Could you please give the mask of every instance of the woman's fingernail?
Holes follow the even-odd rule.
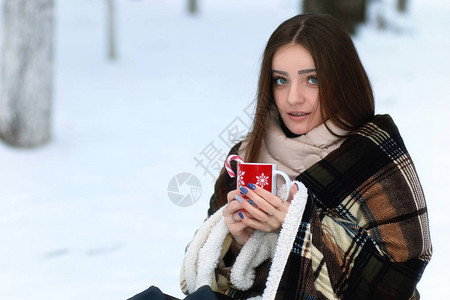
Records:
[[[243,194],[247,194],[248,192],[248,191],[245,187],[241,186],[240,189],[240,190]]]
[[[243,202],[242,198],[237,195],[236,194],[235,199],[240,203],[242,203]]]
[[[296,182],[295,185],[297,186],[297,190],[300,190],[299,186]]]
[[[240,218],[243,219],[244,219],[244,216],[242,212],[238,212]]]
[[[248,200],[248,202],[252,205],[256,205],[256,203],[252,200]]]
[[[251,190],[255,190],[256,188],[257,187],[253,184],[252,183],[248,183],[247,185]]]

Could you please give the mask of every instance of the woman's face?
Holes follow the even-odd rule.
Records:
[[[272,75],[273,95],[279,112],[284,123],[291,132],[297,134],[305,134],[324,122],[320,113],[319,92],[318,80],[313,59],[308,50],[297,44],[292,44],[283,45],[276,51],[272,61]]]

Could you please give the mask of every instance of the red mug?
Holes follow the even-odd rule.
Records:
[[[287,174],[277,169],[277,164],[261,163],[246,163],[242,161],[239,157],[234,155],[228,157],[227,161],[228,167],[231,160],[235,160],[238,162],[237,169],[237,188],[239,189],[240,186],[247,186],[248,183],[252,183],[259,186],[272,193],[276,195],[277,184],[276,184],[278,175],[279,176],[283,177],[286,184],[286,196],[281,200],[285,201],[289,199],[290,193],[290,189],[292,184]],[[227,167],[228,172],[231,177],[235,176],[230,166],[229,170]]]

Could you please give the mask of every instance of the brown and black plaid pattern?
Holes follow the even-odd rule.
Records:
[[[415,169],[397,129],[389,115],[379,115],[346,140],[339,148],[324,159],[301,174],[296,178],[305,184],[310,194],[308,205],[280,285],[278,290],[277,299],[409,299],[414,294],[415,288],[427,263],[431,257],[431,245],[425,199]]]
[[[389,115],[378,115],[370,122],[346,139],[341,147],[297,177],[309,189],[309,199],[278,289],[276,299],[409,299],[417,297],[416,285],[431,256],[431,247],[427,211],[422,189],[413,164],[395,124]],[[217,199],[226,198],[226,193],[235,188],[236,182],[223,170],[216,183],[215,193],[211,198],[209,216],[225,203],[218,203]],[[239,150],[239,143],[229,152],[234,155]]]

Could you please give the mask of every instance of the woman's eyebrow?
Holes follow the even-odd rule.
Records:
[[[272,73],[278,73],[283,75],[288,76],[288,73],[283,71],[277,70],[272,70]]]
[[[316,72],[316,69],[303,69],[298,71],[298,75],[306,74],[309,73]],[[272,70],[272,73],[278,73],[282,75],[288,76],[289,74],[287,72],[279,70]]]
[[[304,70],[299,70],[298,73],[298,75],[306,74],[307,73],[316,72],[316,69],[302,69]]]

